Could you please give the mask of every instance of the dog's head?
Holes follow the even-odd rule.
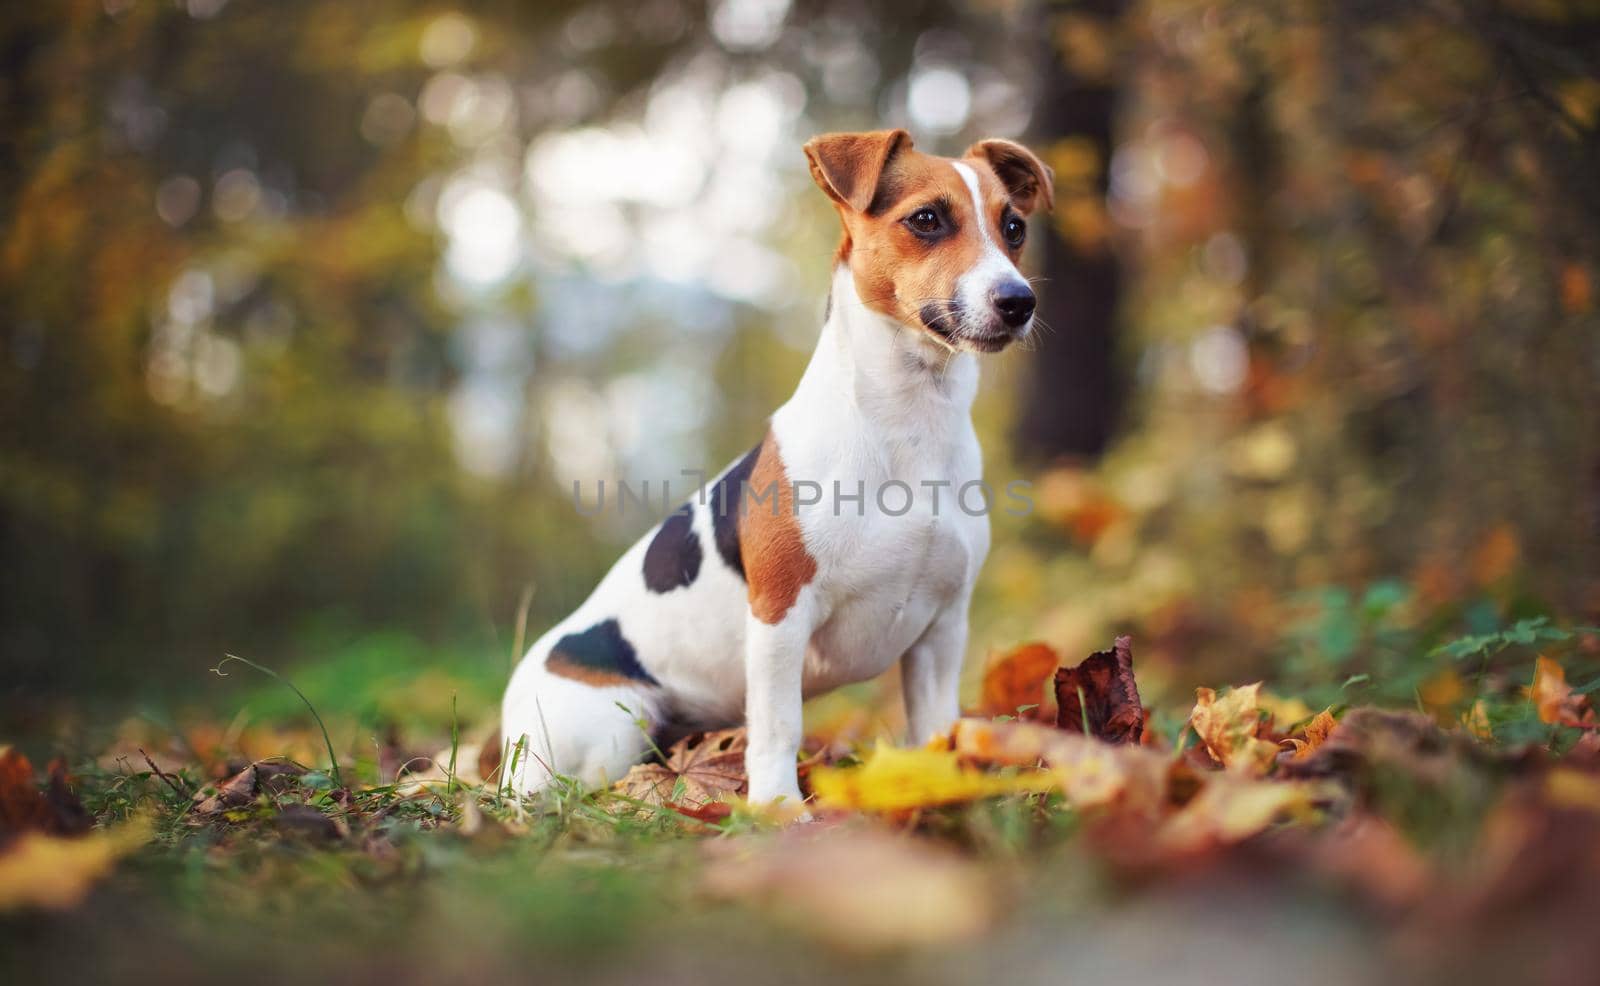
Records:
[[[971,145],[960,158],[936,157],[915,150],[905,130],[818,135],[804,146],[813,178],[837,206],[845,232],[838,257],[851,268],[860,299],[871,308],[932,335],[948,346],[992,353],[1029,334],[1036,297],[1016,267],[1027,233],[1026,219],[1037,207],[1053,205],[1052,172],[1030,150],[1007,140],[983,140]]]

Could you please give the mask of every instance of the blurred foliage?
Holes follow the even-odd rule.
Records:
[[[1405,699],[1438,669],[1405,663],[1461,632],[1494,633],[1537,611],[1594,622],[1596,560],[1597,204],[1600,16],[1590,4],[1450,0],[1428,5],[1151,1],[1136,4],[699,2],[483,4],[108,0],[18,7],[0,16],[0,213],[9,236],[0,248],[0,648],[7,708],[37,712],[39,698],[195,678],[223,654],[341,656],[318,687],[338,691],[439,666],[491,702],[522,592],[533,584],[530,635],[577,603],[645,518],[577,518],[571,484],[712,470],[747,445],[796,379],[813,340],[834,226],[796,150],[813,130],[907,124],[924,147],[950,153],[980,134],[1029,135],[1056,168],[1062,196],[1051,234],[1080,251],[1113,250],[1125,266],[1118,359],[1132,386],[1117,439],[1102,460],[1029,472],[1012,463],[1008,440],[1029,352],[992,361],[978,413],[993,478],[1033,477],[1035,516],[1000,516],[975,615],[974,652],[1040,635],[1069,653],[1088,652],[1112,628],[1135,630],[1151,677],[1172,686],[1278,668],[1308,688],[1336,689],[1363,673]],[[1047,61],[1117,96],[1109,154],[1054,115]],[[1060,281],[1073,254],[1047,251],[1045,276]]]
[[[1112,34],[1066,29],[1056,37],[1064,58],[1114,63],[1123,87],[1119,145],[1109,163],[1083,159],[1084,144],[1067,142],[1048,151],[1060,175],[1109,170],[1109,195],[1057,213],[1076,234],[1111,227],[1135,270],[1122,315],[1136,380],[1131,422],[1102,463],[1041,476],[1035,521],[997,538],[983,611],[999,627],[990,640],[1041,634],[1072,653],[1091,649],[1110,627],[1132,629],[1148,642],[1143,651],[1183,681],[1272,669],[1334,684],[1363,669],[1404,702],[1428,668],[1395,664],[1460,632],[1484,632],[1540,611],[1591,619],[1596,610],[1597,426],[1597,212],[1592,176],[1600,162],[1595,100],[1600,97],[1600,12],[1591,4],[1361,4],[1149,2],[1128,10]]]

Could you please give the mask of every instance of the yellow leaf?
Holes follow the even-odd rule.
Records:
[[[1467,694],[1467,688],[1461,676],[1452,668],[1447,668],[1425,680],[1418,690],[1418,697],[1425,709],[1444,725],[1448,724],[1448,720],[1440,720],[1441,714],[1448,714]]]
[[[1287,729],[1294,724],[1311,718],[1314,710],[1300,698],[1286,698],[1264,691],[1257,694],[1257,703],[1262,712],[1272,716],[1272,721]]]
[[[952,803],[1018,791],[1042,791],[1054,788],[1054,778],[1041,772],[1001,777],[962,767],[957,752],[931,749],[901,749],[880,742],[862,766],[853,768],[820,767],[813,770],[810,779],[819,807],[878,811],[899,811]]]
[[[1600,814],[1600,779],[1590,773],[1566,767],[1556,767],[1545,776],[1545,791],[1550,803],[1558,807],[1582,809]]]
[[[81,901],[93,883],[110,871],[119,858],[146,842],[150,835],[150,826],[147,820],[137,819],[115,829],[73,838],[65,838],[34,832],[26,833],[14,841],[0,856],[0,912],[24,907],[67,908]]]
[[[1202,687],[1196,690],[1197,700],[1189,721],[1192,728],[1214,758],[1230,770],[1245,773],[1264,773],[1274,760],[1278,749],[1272,744],[1261,740],[1256,736],[1261,723],[1261,711],[1258,707],[1258,694],[1262,683],[1233,688],[1220,700],[1214,690]]]
[[[1481,698],[1476,700],[1470,709],[1461,715],[1461,723],[1471,735],[1480,740],[1487,741],[1493,741],[1494,737],[1492,727],[1489,720],[1486,702]]]

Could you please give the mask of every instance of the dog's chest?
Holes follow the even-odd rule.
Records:
[[[926,501],[902,516],[871,516],[841,525],[819,589],[830,605],[830,616],[815,634],[807,664],[806,689],[810,693],[878,675],[899,659],[948,607],[964,606],[964,595],[988,547],[987,517],[967,515],[952,503],[941,502],[936,514]]]

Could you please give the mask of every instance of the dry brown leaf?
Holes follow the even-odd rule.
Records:
[[[1331,707],[1319,713],[1306,724],[1300,738],[1292,737],[1284,741],[1292,745],[1291,760],[1302,760],[1308,757],[1325,742],[1337,724]]]
[[[349,824],[345,819],[333,817],[308,804],[289,804],[282,807],[274,817],[273,821],[278,831],[284,834],[314,842],[333,842],[349,835]]]
[[[744,757],[747,743],[745,729],[738,728],[706,733],[694,733],[680,740],[667,750],[665,763],[636,764],[613,788],[620,793],[652,805],[666,806],[670,803],[679,810],[702,807],[727,795],[743,795],[747,790]]]
[[[1036,718],[1045,699],[1044,684],[1061,663],[1058,653],[1046,643],[1032,642],[1014,648],[991,661],[985,670],[979,716],[1019,715],[1018,709],[1031,706],[1035,708],[1020,714],[1024,718]]]
[[[1055,673],[1054,687],[1058,710],[1056,723],[1059,728],[1081,733],[1087,731],[1090,735],[1114,744],[1138,743],[1143,732],[1145,716],[1133,673],[1130,636],[1120,636],[1115,639],[1113,650],[1093,653],[1074,668],[1062,668]]]
[[[200,818],[210,818],[230,810],[252,806],[262,793],[282,791],[291,785],[293,781],[306,772],[305,768],[291,762],[279,760],[262,760],[251,764],[212,787],[205,788],[195,794],[191,813]]]
[[[1361,890],[1382,904],[1395,909],[1411,907],[1424,899],[1433,883],[1434,875],[1430,864],[1390,822],[1374,814],[1359,812],[1347,818],[1313,845],[1311,855],[1312,864],[1321,872]]]
[[[1277,746],[1258,737],[1263,725],[1263,716],[1256,703],[1261,682],[1249,685],[1234,688],[1221,698],[1210,688],[1197,688],[1197,700],[1189,722],[1209,753],[1227,769],[1248,774],[1264,774],[1277,754]]]
[[[995,889],[981,865],[932,842],[901,837],[876,829],[833,829],[820,833],[793,829],[774,839],[721,841],[708,844],[704,886],[714,896],[753,903],[771,912],[779,920],[834,947],[857,952],[948,944],[972,938],[993,927],[998,911]]]

